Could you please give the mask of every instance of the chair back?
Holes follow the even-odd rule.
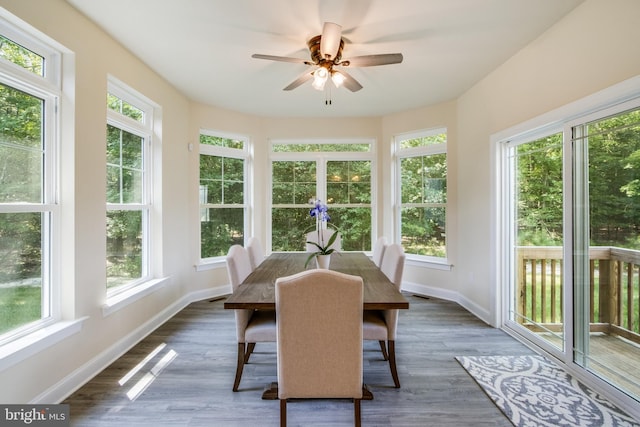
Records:
[[[361,398],[363,383],[363,346],[362,342],[363,278],[329,270],[315,269],[277,279],[275,286],[276,306],[278,395],[279,399],[298,398]]]
[[[248,251],[240,245],[232,245],[229,250],[226,259],[227,269],[233,291],[235,291],[238,287],[252,271]],[[245,331],[253,313],[253,310],[246,310],[238,309],[234,310],[236,322],[237,339],[239,343],[245,343]]]
[[[265,257],[264,251],[262,245],[260,241],[257,237],[252,237],[248,239],[246,247],[248,251],[250,259],[251,269],[253,270],[264,261]]]
[[[341,236],[337,230],[331,229],[323,229],[320,234],[316,231],[312,231],[306,234],[306,241],[316,242],[322,245],[322,240],[325,246],[331,237],[334,233],[338,233],[334,242],[330,247],[336,251],[341,251]],[[315,252],[319,250],[316,246],[306,243],[306,252]]]
[[[227,269],[232,287],[235,292],[237,288],[246,278],[252,271],[251,267],[250,258],[247,250],[240,245],[232,245],[229,250],[226,259]]]
[[[401,290],[402,280],[405,261],[405,254],[401,245],[397,244],[391,244],[386,246],[380,269],[397,288],[399,290]],[[384,310],[382,313],[386,323],[388,332],[388,340],[396,340],[399,310],[395,309],[390,310]]]
[[[381,270],[394,285],[400,290],[401,286],[405,261],[405,254],[401,245],[395,243],[386,246],[380,267]]]
[[[387,239],[383,236],[378,238],[374,246],[372,256],[372,260],[376,266],[380,267],[384,254],[385,249],[387,244]]]

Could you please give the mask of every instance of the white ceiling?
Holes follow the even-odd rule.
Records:
[[[455,99],[555,23],[584,0],[227,0],[67,0],[192,100],[227,109],[263,116],[278,117],[304,116],[329,117],[378,116]],[[281,90],[309,68],[302,64],[269,61],[250,58],[253,53],[309,59],[306,40],[322,32],[322,24],[327,21],[342,24],[345,43],[343,59],[360,55],[401,52],[405,59],[401,64],[349,69],[350,74],[365,87],[354,93],[342,88],[324,92],[313,90],[310,81],[292,91]],[[332,100],[330,107],[324,104],[328,95]]]

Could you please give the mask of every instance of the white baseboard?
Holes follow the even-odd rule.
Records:
[[[210,298],[215,298],[230,294],[231,289],[229,285],[193,292],[184,296],[166,308],[161,312],[101,353],[54,385],[43,392],[29,403],[35,404],[44,403],[60,403],[78,389],[123,355],[143,339],[191,303]]]
[[[413,293],[417,295],[442,299],[458,303],[461,306],[484,322],[490,325],[490,319],[491,317],[489,312],[468,299],[456,291],[433,287],[426,285],[403,281],[402,286],[402,291]]]

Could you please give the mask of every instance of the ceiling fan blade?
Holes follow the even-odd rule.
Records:
[[[403,60],[403,55],[400,53],[395,53],[391,54],[381,54],[358,56],[350,58],[341,62],[340,65],[344,66],[359,67],[375,66],[392,64],[401,63]]]
[[[310,64],[308,60],[297,58],[287,57],[268,55],[258,54],[254,54],[253,53],[252,58],[270,60],[275,61],[286,62],[297,63]]]
[[[338,71],[344,75],[345,79],[342,85],[349,90],[353,92],[360,91],[358,90],[362,89],[362,85],[355,79],[349,74],[343,70]]]
[[[288,91],[292,90],[298,87],[309,80],[313,79],[313,72],[311,71],[307,71],[301,75],[295,80],[283,89],[283,90]]]
[[[342,28],[340,25],[330,22],[325,22],[323,28],[320,44],[320,51],[323,59],[327,59],[333,60],[336,56],[340,47]]]

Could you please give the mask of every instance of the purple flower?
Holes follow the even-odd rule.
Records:
[[[309,212],[310,216],[315,219],[315,226],[318,237],[317,241],[307,241],[306,243],[314,246],[318,248],[318,252],[311,252],[305,264],[305,269],[310,260],[319,255],[329,255],[335,251],[335,249],[331,247],[337,238],[338,236],[338,230],[332,233],[327,243],[324,242],[325,235],[323,231],[327,225],[321,223],[326,223],[331,219],[328,213],[328,206],[317,199],[310,199],[309,202],[314,206]]]
[[[328,213],[328,205],[324,204],[319,200],[313,200],[314,206],[310,211],[310,216],[317,219],[317,220],[325,222],[330,220],[330,217]]]

